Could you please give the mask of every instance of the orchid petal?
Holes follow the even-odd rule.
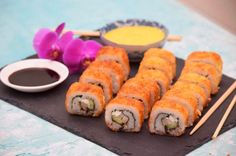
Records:
[[[43,38],[49,33],[50,33],[50,30],[46,28],[43,28],[39,30],[35,35],[33,41],[33,46],[36,51],[39,51],[39,47]]]
[[[51,59],[51,56],[50,51],[51,51],[54,44],[56,43],[57,39],[57,34],[54,32],[50,32],[48,33],[44,36],[39,44],[38,51],[37,50],[38,55],[40,58],[44,58]],[[53,59],[55,59],[54,57]]]
[[[61,23],[55,30],[55,31],[58,35],[59,36],[62,32],[65,26],[65,23]]]
[[[82,51],[83,55],[87,58],[91,58],[89,59],[94,60],[96,56],[98,51],[99,51],[102,46],[101,44],[93,40],[88,40],[84,42],[84,45]]]
[[[80,71],[82,71],[81,64],[74,66],[67,66],[69,70],[69,73],[72,74],[76,73]]]
[[[83,41],[80,39],[75,39],[71,41],[65,48],[65,50],[63,56],[63,61],[66,65],[71,66],[77,66],[78,64],[78,67],[80,63],[83,58],[82,57],[81,52],[83,45]]]
[[[39,58],[43,58],[60,61],[67,65],[70,71],[70,73],[74,73],[80,71],[81,71],[87,67],[95,58],[97,54],[97,53],[102,46],[101,44],[97,42],[92,40],[84,41],[78,38],[77,39],[73,39],[73,33],[70,31],[66,32],[61,35],[65,26],[64,22],[57,27],[55,31],[51,31],[50,29],[44,28],[40,29],[35,35],[34,39],[33,40],[33,46],[37,53],[39,57]]]
[[[65,48],[72,39],[73,41],[73,33],[71,31],[67,31],[69,32],[64,33],[61,37],[57,42],[57,44],[61,49],[63,52],[65,49]]]

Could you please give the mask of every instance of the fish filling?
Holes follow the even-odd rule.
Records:
[[[83,97],[82,95],[78,95],[76,96],[72,99],[71,110],[74,110],[76,112],[81,112],[87,114],[92,114],[95,109],[95,104],[94,100],[88,97]]]
[[[162,113],[158,115],[158,120],[160,120],[163,127],[164,127],[165,133],[169,134],[170,133],[175,130],[179,127],[179,118],[176,118],[174,115],[170,114]],[[158,126],[157,124],[156,127]]]
[[[133,129],[135,126],[135,120],[133,115],[132,112],[131,112],[127,110],[114,110],[113,112],[112,110],[111,117],[114,124],[112,125],[114,126],[118,129]]]

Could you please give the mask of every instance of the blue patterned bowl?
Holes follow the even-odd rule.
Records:
[[[142,60],[144,53],[147,49],[152,48],[159,48],[163,47],[164,44],[168,35],[168,31],[166,27],[163,25],[159,23],[154,21],[150,21],[142,19],[129,19],[125,20],[119,20],[115,22],[108,24],[100,29],[101,36],[100,37],[102,41],[105,45],[108,45],[116,47],[120,47],[126,49],[127,52],[130,60],[132,62],[138,62]],[[164,39],[160,41],[151,44],[145,45],[130,45],[118,44],[109,40],[107,40],[104,36],[104,34],[111,30],[125,26],[138,26],[136,25],[148,26],[157,27],[163,31],[165,35]]]

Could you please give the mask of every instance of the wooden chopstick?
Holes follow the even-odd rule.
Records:
[[[182,36],[178,35],[171,35],[171,34],[167,36],[167,41],[172,41],[170,42],[175,41],[181,41],[182,40]]]
[[[100,36],[100,32],[98,31],[87,31],[73,30],[63,30],[63,34],[64,33],[68,31],[73,31],[71,32],[75,35],[84,36],[99,37]]]
[[[224,123],[231,111],[235,104],[236,100],[236,94],[233,99],[227,109],[220,122],[214,133],[212,137],[212,139],[215,139],[218,135]]]
[[[100,36],[100,32],[98,31],[87,31],[73,30],[64,30],[63,33],[67,32],[68,31],[72,31],[74,35],[85,36],[98,37]],[[167,41],[180,41],[182,40],[182,36],[178,35],[168,35],[167,37]]]
[[[190,133],[190,135],[191,135],[201,127],[211,115],[222,103],[235,89],[236,87],[236,80],[228,89],[217,101],[208,111],[201,119],[197,124],[192,130]]]

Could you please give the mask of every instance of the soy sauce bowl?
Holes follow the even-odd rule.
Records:
[[[64,81],[68,76],[69,75],[69,71],[67,67],[63,64],[59,62],[45,59],[28,59],[22,61],[16,62],[12,64],[10,64],[3,68],[0,73],[0,78],[3,83],[4,84],[9,87],[19,91],[26,92],[40,92],[48,90],[58,85]],[[47,84],[38,86],[24,86],[13,84],[13,83],[9,81],[9,77],[14,73],[18,71],[26,69],[30,69],[31,68],[45,68],[53,71],[59,75],[59,78],[54,82]]]

